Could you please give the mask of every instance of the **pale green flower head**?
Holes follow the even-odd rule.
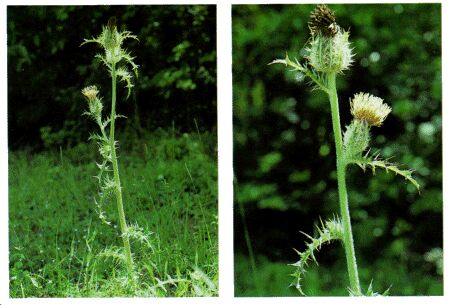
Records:
[[[103,26],[102,33],[96,38],[88,39],[84,39],[84,41],[81,45],[88,43],[97,43],[103,48],[104,52],[103,54],[97,54],[96,57],[100,59],[107,67],[110,72],[121,62],[123,63],[116,72],[121,81],[125,82],[128,89],[128,96],[130,95],[131,89],[133,86],[131,80],[131,76],[126,67],[128,63],[137,77],[138,75],[138,66],[134,62],[135,57],[132,56],[127,50],[123,48],[123,42],[127,39],[134,39],[138,40],[137,36],[133,35],[130,31],[125,31],[119,32],[115,23],[115,18],[110,18],[107,26]]]
[[[96,99],[97,99],[97,95],[99,92],[96,86],[94,84],[93,86],[89,86],[82,89],[82,93],[86,98],[90,102]]]
[[[134,57],[131,57],[130,53],[123,49],[122,45],[125,40],[129,38],[138,40],[137,36],[134,35],[129,31],[118,32],[116,24],[108,24],[108,26],[104,26],[101,34],[96,38],[89,39],[85,39],[81,45],[88,43],[98,43],[104,49],[105,53],[104,55],[97,55],[97,57],[100,57],[105,64],[109,67],[110,65],[115,64],[123,60],[132,65],[133,69],[137,69],[137,65],[135,65],[133,61]]]
[[[88,102],[89,108],[89,112],[84,113],[95,119],[100,119],[103,108],[103,105],[101,101],[101,99],[98,95],[99,91],[95,85],[92,86],[88,86],[81,90],[82,94],[84,95]]]
[[[351,112],[355,119],[366,123],[370,126],[374,126],[378,127],[382,125],[387,116],[391,111],[391,107],[384,103],[383,104],[383,99],[369,94],[360,92],[361,93],[355,94],[354,98],[350,102]]]
[[[345,70],[349,69],[353,61],[353,56],[349,41],[348,42],[349,33],[340,29],[334,37],[328,37],[320,35],[313,37],[309,46],[307,58],[309,62],[317,72],[332,73],[340,73]]]
[[[349,68],[353,61],[352,49],[349,40],[349,32],[343,30],[336,24],[334,13],[325,5],[318,5],[312,13],[308,24],[311,34],[310,44],[307,50],[308,53],[306,57],[309,62],[317,72],[332,73],[340,73]]]

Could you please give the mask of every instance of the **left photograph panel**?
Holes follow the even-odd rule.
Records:
[[[47,297],[181,297],[218,295],[218,234],[216,37],[216,6],[210,5],[129,6],[7,6],[9,197],[9,261],[10,298]]]

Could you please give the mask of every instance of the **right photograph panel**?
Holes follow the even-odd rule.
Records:
[[[442,128],[441,4],[331,4],[327,5],[234,5],[232,14],[233,34],[233,101],[235,197],[234,208],[235,296],[324,296],[381,295],[394,296],[443,295]]]

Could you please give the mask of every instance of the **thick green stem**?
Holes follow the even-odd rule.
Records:
[[[133,273],[133,260],[131,254],[130,244],[128,235],[128,231],[123,205],[122,194],[122,190],[121,186],[116,152],[115,143],[115,120],[116,114],[115,110],[116,102],[116,68],[114,64],[112,66],[112,101],[110,123],[110,137],[109,137],[111,149],[113,171],[114,175],[116,198],[120,224],[127,263],[128,272],[131,277]]]
[[[346,162],[344,159],[342,139],[337,92],[336,87],[336,74],[330,73],[327,78],[328,93],[331,107],[333,128],[336,148],[337,170],[337,178],[340,208],[344,232],[344,244],[350,287],[353,293],[357,295],[361,295],[361,291],[359,281],[353,238],[351,223],[346,185]]]

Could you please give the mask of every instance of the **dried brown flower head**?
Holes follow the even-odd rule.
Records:
[[[330,10],[327,5],[321,4],[320,3],[310,15],[310,21],[308,22],[308,26],[310,30],[312,36],[320,35],[328,37],[334,37],[337,33],[339,28],[336,23],[336,19],[333,11]]]

